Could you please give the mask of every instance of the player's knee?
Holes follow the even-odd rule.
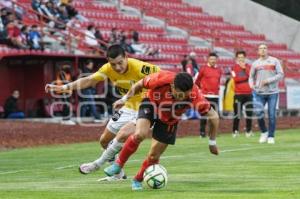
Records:
[[[117,136],[118,143],[119,142],[124,143],[130,135],[134,133],[134,131],[132,131],[125,129],[121,129],[123,130],[120,130]]]
[[[141,131],[137,131],[134,135],[134,139],[139,142],[142,142],[146,137],[147,135],[148,134]]]
[[[101,136],[99,141],[102,148],[106,149],[108,145],[109,142],[102,136]]]

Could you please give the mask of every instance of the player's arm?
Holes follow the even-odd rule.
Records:
[[[217,112],[212,108],[203,116],[206,116],[208,118],[209,130],[208,134],[209,136],[209,149],[212,154],[218,155],[219,153],[218,148],[216,143],[217,129],[218,131],[219,121],[219,117]]]
[[[85,77],[77,79],[77,80],[64,85],[60,85],[46,84],[45,89],[45,90],[47,93],[52,91],[57,92],[70,92],[74,90],[78,90],[88,88],[88,87],[95,86],[98,81],[99,80],[95,79],[93,75],[92,75]]]
[[[133,85],[127,93],[128,94],[125,94],[122,98],[118,100],[113,104],[113,108],[116,109],[120,109],[125,103],[125,102],[136,94],[142,91],[144,87],[143,79],[141,80],[140,80]]]

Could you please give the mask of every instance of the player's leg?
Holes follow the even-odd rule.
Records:
[[[159,120],[154,124],[152,137],[153,137],[150,151],[147,157],[144,161],[139,171],[135,177],[134,178],[132,184],[132,190],[138,190],[142,189],[143,174],[145,170],[146,169],[151,165],[158,163],[159,159],[161,155],[165,150],[169,144],[174,145],[175,143],[176,138],[177,124],[171,125],[167,125]]]
[[[272,94],[268,96],[268,110],[269,126],[268,143],[269,144],[273,144],[275,143],[274,136],[275,138],[276,121],[276,107],[278,99],[278,94],[276,93],[277,94]]]
[[[246,121],[246,137],[250,137],[253,136],[252,129],[252,120],[253,110],[252,95],[247,95],[245,98],[245,105]]]
[[[142,189],[142,184],[144,171],[150,166],[154,164],[158,164],[159,163],[159,159],[160,157],[166,149],[168,145],[168,144],[163,143],[158,141],[154,139],[152,139],[152,142],[150,150],[146,158],[142,164],[140,169],[134,178],[132,184],[132,190],[138,190]]]
[[[239,134],[239,125],[241,113],[241,97],[240,95],[235,95],[234,98],[234,114],[233,129],[233,133],[232,135],[234,138],[238,136]]]
[[[138,117],[138,119],[136,125],[136,130],[134,134],[128,137],[120,153],[118,158],[113,165],[104,169],[104,172],[109,176],[111,176],[120,172],[124,165],[132,154],[136,151],[141,142],[146,138],[150,129],[150,128],[154,121],[154,106],[147,98],[145,99],[144,99],[139,108]]]
[[[87,174],[97,170],[101,167],[101,164],[97,164],[97,162],[95,161],[92,162],[84,163],[80,165],[79,169],[80,173],[85,174]],[[106,128],[105,129],[103,133],[100,138],[100,142],[101,146],[105,149],[105,148],[103,147],[107,147],[108,143],[116,136]],[[104,150],[104,151],[105,152],[107,150]]]
[[[108,147],[97,160],[94,161],[99,167],[103,165],[106,162],[114,158],[117,153],[122,149],[123,145],[123,144],[128,137],[130,135],[134,133],[135,131],[135,122],[129,122],[123,126],[120,130],[116,136],[112,141]]]
[[[119,111],[118,115],[114,115],[109,122],[106,127],[100,139],[101,146],[105,147],[106,149],[97,160],[94,161],[89,163],[82,164],[79,169],[81,173],[85,174],[89,173],[98,169],[108,160],[114,158],[114,156],[120,149],[122,147],[122,143],[114,142],[111,143],[112,147],[108,150],[107,151],[107,147],[111,141],[115,138],[117,133],[119,132],[121,128],[127,124],[129,125],[121,131],[124,132],[128,131],[133,132],[134,128],[134,123],[130,122],[136,120],[136,115],[137,115],[136,111],[130,109],[124,108],[123,108]]]
[[[137,120],[136,129],[135,133],[133,135],[129,136],[124,145],[124,146],[119,154],[119,156],[114,164],[109,167],[104,169],[104,172],[109,176],[111,176],[119,173],[129,158],[138,148],[140,144],[147,136],[151,126],[151,121],[147,119],[143,118],[141,118]]]
[[[108,125],[104,130],[99,139],[99,142],[100,144],[103,149],[106,149],[110,142],[116,137],[116,133],[118,132],[109,130]]]
[[[264,107],[266,103],[266,98],[262,95],[260,95],[255,92],[253,92],[254,110],[256,115],[258,119],[258,123],[261,131],[261,135],[259,141],[259,143],[263,143],[267,141],[268,135],[268,131],[265,124],[264,115]]]

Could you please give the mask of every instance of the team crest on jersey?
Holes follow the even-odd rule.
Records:
[[[144,65],[141,70],[141,74],[142,73],[146,75],[149,75],[151,70],[150,66],[148,66]]]
[[[144,110],[143,108],[144,112],[146,115],[150,113],[151,112],[150,108],[144,108]]]

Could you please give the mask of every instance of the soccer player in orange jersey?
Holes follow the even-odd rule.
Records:
[[[139,108],[135,134],[134,132],[126,141],[120,153],[118,158],[113,165],[104,169],[105,173],[109,176],[119,173],[129,158],[137,149],[140,144],[147,136],[150,128],[153,126],[152,141],[150,152],[144,161],[139,171],[132,181],[132,190],[138,190],[142,189],[143,174],[146,168],[153,164],[157,164],[161,155],[166,149],[169,144],[175,144],[177,125],[183,113],[189,108],[193,108],[204,116],[208,117],[210,126],[209,137],[209,148],[211,152],[216,155],[218,154],[218,149],[216,145],[216,135],[219,122],[219,116],[202,94],[199,88],[194,84],[191,76],[186,73],[175,73],[167,71],[160,71],[159,73],[153,74],[146,77],[135,84],[126,95],[126,98],[129,99],[144,88],[149,89],[147,95],[143,100]],[[116,101],[113,107],[118,108],[124,106],[124,99]]]

